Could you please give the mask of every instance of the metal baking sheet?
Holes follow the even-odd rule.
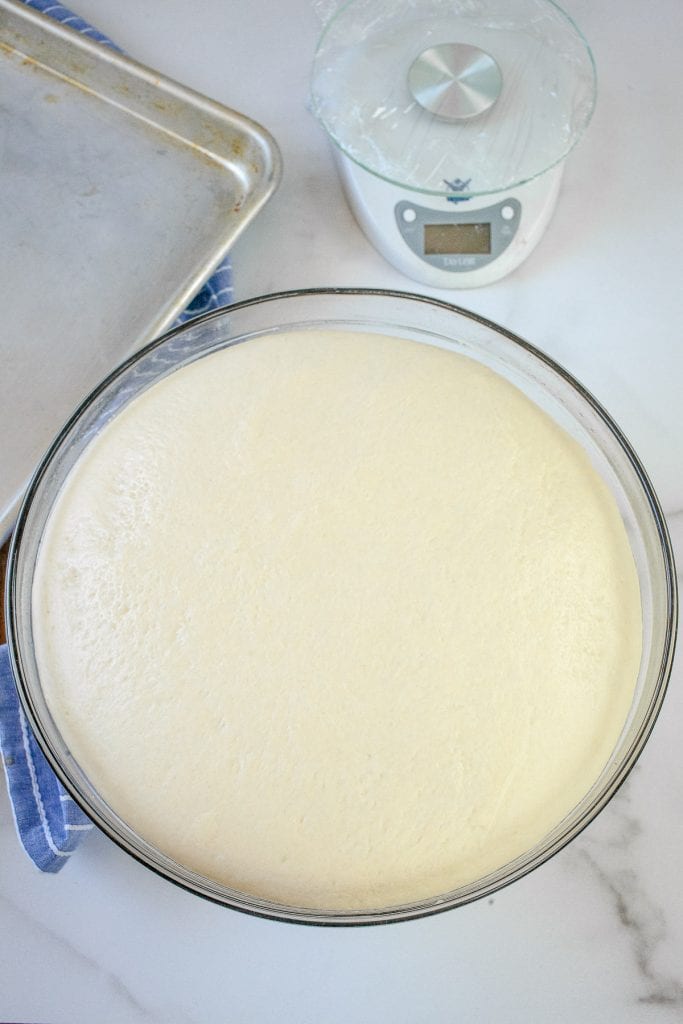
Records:
[[[123,358],[170,326],[276,187],[281,173],[278,149],[270,135],[256,123],[59,24],[13,0],[0,0],[0,540],[7,536],[26,483],[47,445],[80,400]]]

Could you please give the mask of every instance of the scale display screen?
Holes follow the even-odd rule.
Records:
[[[449,223],[447,224],[424,224],[424,255],[491,254],[491,223]]]

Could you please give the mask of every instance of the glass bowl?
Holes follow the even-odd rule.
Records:
[[[486,896],[530,872],[567,844],[601,811],[625,779],[648,739],[664,697],[673,659],[677,618],[676,578],[671,547],[663,514],[645,471],[622,432],[596,400],[571,375],[536,348],[496,325],[452,304],[414,294],[380,290],[324,289],[275,294],[246,301],[193,320],[151,343],[116,369],[87,397],[53,443],[31,481],[20,512],[9,555],[7,593],[7,623],[11,660],[23,706],[47,759],[73,798],[108,836],[147,867],[192,892],[241,911],[292,922],[338,925],[383,923],[419,917],[455,907]],[[642,606],[643,655],[633,702],[617,745],[597,781],[573,810],[538,844],[513,861],[465,886],[414,903],[366,911],[318,911],[277,904],[228,888],[183,867],[138,836],[101,797],[67,747],[47,707],[33,649],[32,590],[36,559],[46,521],[69,471],[96,434],[136,396],[174,370],[213,351],[242,342],[258,334],[306,328],[352,329],[404,338],[463,354],[488,366],[519,388],[583,446],[596,470],[607,483],[617,503],[627,531],[639,577]]]

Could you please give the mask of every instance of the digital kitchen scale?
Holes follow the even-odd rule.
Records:
[[[320,40],[312,69],[311,108],[333,141],[339,171],[350,206],[368,238],[390,263],[409,277],[433,287],[460,288],[489,284],[511,272],[528,256],[543,235],[556,205],[565,159],[588,125],[595,104],[595,67],[587,43],[569,17],[549,0],[350,0],[328,24]]]

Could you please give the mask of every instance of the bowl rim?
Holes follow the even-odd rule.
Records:
[[[20,703],[41,750],[58,779],[78,806],[118,847],[156,874],[192,894],[252,916],[289,923],[331,927],[353,927],[394,923],[428,917],[479,900],[512,884],[551,859],[582,832],[607,805],[625,782],[645,747],[660,712],[668,686],[675,652],[678,620],[678,592],[674,554],[664,513],[647,473],[626,436],[599,401],[567,369],[536,346],[484,316],[453,303],[417,293],[393,289],[346,287],[320,287],[267,293],[224,306],[177,325],[144,346],[114,368],[82,400],[57,434],[36,467],[22,500],[9,548],[5,594],[5,616],[9,659]],[[666,621],[660,662],[650,704],[614,776],[595,796],[579,820],[556,837],[542,839],[531,858],[528,852],[462,888],[475,890],[460,896],[452,894],[382,909],[354,911],[330,911],[291,907],[222,887],[230,896],[209,890],[218,883],[196,874],[197,883],[179,877],[126,843],[108,819],[89,802],[56,755],[35,702],[23,666],[17,593],[22,544],[36,492],[68,434],[101,393],[136,363],[178,335],[233,312],[274,301],[343,295],[387,298],[415,302],[460,315],[500,335],[545,365],[581,396],[616,439],[639,483],[658,535],[666,585]]]

